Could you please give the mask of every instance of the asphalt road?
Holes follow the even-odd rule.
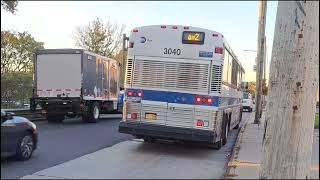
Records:
[[[108,171],[117,171],[126,167],[127,162],[127,158],[132,158],[131,164],[135,164],[136,169],[130,168],[135,176],[144,178],[153,177],[147,172],[151,172],[163,174],[161,170],[162,167],[166,168],[171,167],[166,164],[182,163],[179,168],[187,167],[192,168],[194,165],[193,161],[197,161],[197,165],[202,162],[206,169],[211,169],[208,174],[202,173],[213,178],[222,178],[225,171],[225,166],[231,154],[239,130],[232,130],[229,134],[228,139],[228,143],[219,151],[191,145],[183,145],[175,144],[167,145],[142,143],[144,142],[134,140],[132,136],[118,133],[118,124],[121,118],[103,118],[98,124],[85,124],[78,120],[67,120],[62,124],[49,124],[45,122],[38,122],[37,126],[39,130],[39,144],[38,148],[34,153],[32,158],[27,161],[17,161],[12,158],[1,159],[1,179],[6,179],[19,178],[54,166],[58,167],[65,164],[68,168],[68,172],[72,173],[80,172],[76,170],[73,172],[68,165],[69,161],[74,162],[87,154],[91,155],[98,154],[92,152],[101,151],[108,153],[111,157],[115,158],[114,162],[110,161],[104,161],[99,157],[94,161],[87,164],[89,168],[97,167],[97,163],[107,163],[100,166],[102,173],[106,173],[106,166],[109,167]],[[143,159],[148,158],[162,159],[163,162],[151,161],[155,163],[150,167],[159,167],[154,171],[136,171],[140,169],[138,165],[146,161],[140,162],[138,156]],[[243,120],[247,119],[252,113],[243,112]],[[87,176],[77,177],[80,178],[90,178],[89,170],[82,173]],[[118,178],[121,173],[119,174],[115,173],[109,178]],[[137,146],[138,151],[129,151],[129,150]],[[182,170],[180,178],[183,178],[185,170]],[[175,157],[177,161],[171,160]],[[114,163],[120,165],[115,167]],[[98,173],[94,174],[99,178]],[[81,172],[76,174],[81,176]],[[161,154],[161,158],[157,155]]]
[[[35,150],[32,158],[26,161],[17,161],[11,157],[1,159],[1,179],[15,179],[62,163],[96,151],[133,138],[132,136],[118,133],[118,125],[121,118],[102,118],[99,123],[82,123],[80,119],[67,119],[61,124],[49,124],[44,121],[36,123],[39,134],[39,139],[38,148]]]

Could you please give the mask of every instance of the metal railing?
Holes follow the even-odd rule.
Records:
[[[21,116],[26,118],[30,120],[31,121],[38,121],[45,120],[45,118],[41,113],[41,109],[39,108],[37,109],[33,112],[30,111],[30,109],[1,109],[7,112],[11,112],[15,114],[17,116]]]

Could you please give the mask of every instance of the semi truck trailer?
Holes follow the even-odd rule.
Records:
[[[39,105],[43,114],[49,122],[62,122],[67,117],[82,117],[83,122],[97,122],[101,113],[109,113],[117,111],[117,106],[119,90],[119,78],[120,68],[119,64],[116,60],[96,54],[80,49],[47,49],[36,51],[34,59],[34,71],[33,94],[30,100],[30,107],[31,111],[35,111],[36,107]]]

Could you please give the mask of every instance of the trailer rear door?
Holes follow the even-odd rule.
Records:
[[[36,71],[37,93],[38,97],[55,97],[59,96],[66,97],[66,96],[71,97],[80,97],[81,91],[81,54],[38,54],[36,61]]]

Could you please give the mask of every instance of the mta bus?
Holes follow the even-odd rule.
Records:
[[[233,128],[238,128],[242,115],[242,101],[243,95],[241,84],[245,71],[221,33],[201,28],[186,26],[162,25],[135,27],[130,33],[128,41],[128,51],[126,64],[125,87],[123,110],[123,117],[119,125],[119,132],[133,135],[148,142],[152,142],[157,139],[164,139],[182,141],[190,141],[203,143],[218,150],[226,143],[229,130]]]

